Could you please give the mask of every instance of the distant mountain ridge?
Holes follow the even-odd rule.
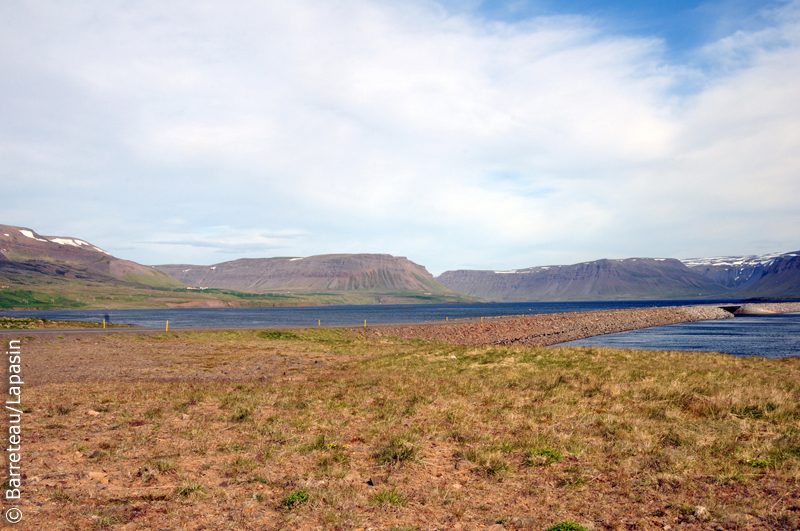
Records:
[[[800,298],[800,252],[778,258],[766,265],[762,276],[758,281],[741,292],[744,296],[752,298]]]
[[[155,267],[187,285],[232,289],[258,293],[287,289],[385,292],[410,291],[455,295],[453,291],[437,282],[424,267],[407,259],[386,254],[333,254],[305,257],[286,257],[251,259],[242,259],[205,266],[179,264],[159,265]]]
[[[681,261],[692,270],[698,272],[724,286],[740,291],[747,292],[752,286],[755,292],[771,291],[766,287],[771,283],[790,284],[786,287],[791,287],[791,279],[778,280],[777,276],[793,277],[793,273],[785,273],[796,268],[797,259],[800,255],[800,250],[789,253],[775,253],[763,255],[733,256],[685,259]]]
[[[159,307],[190,306],[216,307],[327,304],[345,304],[457,302],[471,300],[439,284],[425,268],[405,258],[382,254],[344,254],[302,257],[241,259],[209,266],[180,265],[160,266],[167,271],[116,258],[100,247],[80,238],[59,236],[44,236],[29,228],[0,224],[0,308],[49,307],[147,307],[149,302]],[[191,290],[192,286],[218,289]]]
[[[80,279],[100,282],[115,281],[158,287],[182,287],[182,284],[157,269],[126,260],[119,259],[97,246],[78,238],[70,237],[43,236],[28,228],[0,224],[0,277],[9,278],[22,278],[59,277],[66,279]]]
[[[446,271],[436,278],[441,283],[460,293],[500,302],[583,300],[732,298],[800,298],[800,252],[752,256],[701,258],[683,260],[659,258],[636,258],[617,260],[606,259],[570,265],[537,267],[507,271],[482,271],[470,270]]]
[[[383,254],[336,254],[302,257],[252,258],[224,262],[209,266],[178,264],[148,266],[117,258],[101,248],[81,239],[61,236],[43,236],[28,228],[0,224],[0,287],[6,306],[14,306],[29,296],[21,292],[37,286],[53,304],[66,285],[127,287],[134,290],[160,288],[187,293],[185,287],[208,287],[254,294],[265,304],[304,300],[313,303],[350,303],[453,302],[479,299],[491,301],[538,301],[735,298],[800,299],[800,252],[688,259],[654,258],[605,259],[570,265],[532,267],[508,271],[448,271],[435,278],[424,267],[406,258]],[[87,293],[68,300],[81,304],[94,295]],[[164,302],[176,305],[185,299]]]
[[[546,266],[507,271],[448,271],[436,278],[443,284],[458,292],[494,301],[508,302],[576,300],[693,298],[724,295],[728,290],[714,281],[692,271],[676,259],[633,258],[621,260],[610,260],[606,259],[564,266]]]

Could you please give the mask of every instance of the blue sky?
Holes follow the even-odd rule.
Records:
[[[30,227],[44,235],[80,237],[123,257],[143,263],[214,263],[235,258],[369,252],[406,256],[436,273],[456,268],[505,269],[635,256],[680,258],[800,250],[800,9],[799,1],[633,2],[554,1],[470,2],[420,0],[399,3],[382,0],[235,2],[10,2],[0,3],[0,223]]]
[[[676,58],[688,56],[698,47],[738,31],[759,29],[769,25],[762,14],[779,7],[787,2],[747,0],[721,0],[704,2],[693,0],[681,0],[657,2],[576,0],[564,1],[553,0],[535,1],[484,1],[472,5],[456,2],[447,5],[452,10],[469,9],[488,19],[514,23],[541,16],[575,15],[590,18],[609,32],[644,37],[655,37],[663,40],[669,56]]]

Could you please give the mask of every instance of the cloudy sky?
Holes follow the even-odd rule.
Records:
[[[44,235],[81,237],[119,256],[146,264],[181,263],[209,264],[237,258],[368,252],[407,256],[437,274],[450,268],[503,269],[637,256],[681,258],[798,250],[800,239],[800,1],[749,0],[640,2],[630,0],[392,1],[375,0],[83,1],[2,1],[0,13],[0,223],[28,227]]]

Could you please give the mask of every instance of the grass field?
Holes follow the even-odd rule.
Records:
[[[22,330],[66,328],[105,328],[103,323],[68,321],[63,321],[34,318],[18,318],[0,317],[0,330]],[[110,328],[117,328],[126,327],[129,325],[119,325],[106,322],[105,327]]]
[[[320,292],[306,291],[280,291],[272,293],[252,293],[221,289],[189,290],[181,288],[165,288],[71,281],[48,284],[16,285],[0,286],[0,309],[89,309],[162,308],[188,306],[209,307],[290,306],[392,303],[418,303],[481,302],[476,299],[463,296],[453,296],[412,292],[383,292],[335,291]]]
[[[599,349],[504,347],[465,347],[415,340],[365,340],[357,330],[313,330],[214,332],[113,336],[114,347],[129,356],[156,356],[164,370],[135,381],[62,380],[24,388],[27,481],[20,529],[62,524],[64,529],[523,529],[768,529],[797,529],[800,524],[800,358],[777,360],[739,358],[713,353],[645,352]],[[64,352],[79,340],[39,336],[22,344],[35,369],[37,355]],[[252,368],[266,352],[288,361],[257,374]],[[199,381],[182,375],[223,369],[220,381]],[[90,365],[93,346],[80,343]]]

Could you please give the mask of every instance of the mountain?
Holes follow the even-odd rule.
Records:
[[[439,282],[457,292],[493,301],[503,302],[581,300],[733,298],[800,299],[800,251],[791,253],[777,253],[762,255],[697,258],[683,260],[669,259],[637,258],[618,260],[600,260],[571,265],[537,267],[507,271],[482,271],[468,270],[448,271],[436,278]]]
[[[451,302],[481,299],[493,301],[543,301],[728,298],[800,299],[800,252],[751,256],[698,258],[684,260],[645,258],[594,261],[570,265],[536,267],[507,271],[448,271],[435,278],[422,266],[404,258],[385,254],[335,254],[318,256],[241,259],[208,266],[178,264],[147,266],[117,258],[94,244],[74,237],[41,235],[28,228],[0,224],[0,308],[37,307],[140,307],[343,304]]]
[[[116,258],[106,251],[84,240],[72,237],[43,236],[28,228],[0,224],[0,255],[5,259],[0,259],[0,277],[11,282],[17,280],[27,284],[56,279],[72,279],[102,282],[116,281],[124,283],[157,287],[177,288],[183,285],[157,269],[126,260]]]
[[[242,259],[210,266],[160,266],[167,271],[116,258],[101,248],[80,238],[60,236],[44,236],[28,228],[0,224],[0,308],[153,308],[178,307],[296,306],[300,305],[455,302],[471,300],[439,284],[425,268],[404,258],[387,255],[335,255],[294,258]],[[168,272],[185,281],[189,286],[171,276]],[[192,285],[209,289],[192,289]]]
[[[737,297],[746,298],[800,298],[800,251],[786,253],[777,253],[762,255],[735,256],[687,259],[681,261],[689,268],[735,291]]]
[[[621,300],[673,299],[727,296],[730,290],[718,283],[692,270],[676,259],[631,258],[620,260],[600,260],[571,265],[535,267],[509,271],[478,271],[468,270],[448,271],[436,278],[439,282],[459,293],[500,302],[591,300]]]
[[[206,266],[176,264],[155,266],[179,281],[191,286],[231,289],[259,293],[281,290],[351,291],[376,292],[419,292],[430,295],[434,294],[454,296],[454,292],[437,282],[425,268],[405,258],[384,254],[334,254],[305,257],[293,257],[242,259]]]

